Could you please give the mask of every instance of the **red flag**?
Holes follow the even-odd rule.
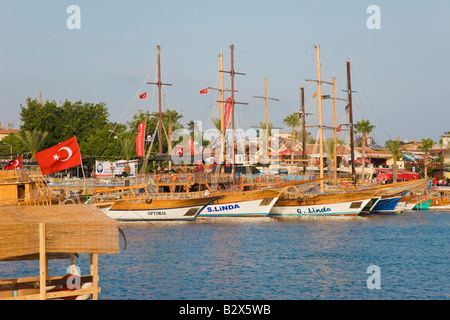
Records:
[[[147,98],[147,92],[144,93],[139,96],[141,98],[139,99],[143,99]]]
[[[44,150],[39,152],[35,154],[36,159],[41,170],[44,175],[52,173],[66,169],[76,166],[81,165],[81,156],[77,141],[75,136],[66,141]]]
[[[202,172],[204,171],[204,167],[201,161],[199,159],[196,163],[196,167],[197,171]]]
[[[341,125],[336,128],[336,132],[341,132],[341,128],[342,126]]]
[[[4,168],[4,170],[8,170],[21,169],[22,167],[22,156],[19,157],[19,158],[12,160],[9,161]]]
[[[207,94],[208,92],[208,88],[206,88],[202,90],[201,89],[200,94]]]
[[[138,125],[138,133],[136,137],[136,153],[138,157],[144,157],[144,153],[145,137],[145,130],[146,122],[144,121]]]
[[[232,105],[231,102],[231,97],[226,100],[227,102],[225,106],[224,124],[225,129],[228,129],[229,124],[230,120],[231,110]]]
[[[195,154],[194,155],[198,153],[196,149],[195,150],[195,146],[192,138],[191,136],[190,139],[189,139],[187,144],[189,148],[191,154]]]

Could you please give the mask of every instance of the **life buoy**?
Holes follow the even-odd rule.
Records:
[[[192,175],[190,174],[187,175],[187,180],[190,181],[192,180]]]
[[[243,174],[240,178],[241,183],[242,182],[245,182],[245,177]]]
[[[152,202],[152,198],[149,198],[144,201],[148,204],[151,204]]]
[[[174,183],[177,179],[178,178],[174,175],[172,175],[171,179]]]
[[[276,176],[278,177],[275,177],[275,181],[278,182],[280,181],[280,177]]]
[[[260,176],[258,176],[256,180],[258,181],[256,182],[261,182],[262,181],[262,177]]]
[[[161,178],[158,174],[155,178],[155,179],[158,183],[161,179]]]

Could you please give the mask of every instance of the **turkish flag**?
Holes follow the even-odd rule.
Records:
[[[22,168],[22,156],[19,157],[19,158],[12,160],[9,161],[3,169],[5,170],[9,170],[20,169]]]
[[[204,94],[208,93],[208,88],[206,88],[202,90],[201,89],[200,94]]]
[[[336,132],[341,132],[341,128],[342,126],[341,125],[336,128]]]
[[[136,152],[138,157],[144,157],[144,153],[145,137],[145,130],[146,122],[144,121],[138,125],[138,133],[136,137]]]
[[[144,93],[139,96],[141,98],[139,99],[143,99],[147,98],[147,92]]]
[[[77,141],[75,136],[65,141],[45,150],[38,152],[35,156],[39,166],[41,170],[44,175],[56,172],[76,166],[81,165],[81,156]]]

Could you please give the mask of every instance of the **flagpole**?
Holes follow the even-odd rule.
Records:
[[[85,203],[89,204],[89,200],[88,191],[86,184],[86,178],[84,170],[83,162],[81,162],[82,171],[83,175],[84,182],[84,186],[86,194],[87,202]]]
[[[89,204],[89,200],[88,191],[86,183],[86,178],[85,174],[84,167],[81,155],[81,151],[80,153],[80,159],[82,171],[83,176],[84,186],[86,194],[87,201],[85,202],[88,204]],[[75,139],[77,138],[74,135]]]

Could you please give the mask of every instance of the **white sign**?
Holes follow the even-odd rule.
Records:
[[[96,177],[107,177],[118,176],[122,175],[124,168],[126,164],[126,160],[119,160],[115,162],[103,161],[96,161],[95,166],[95,171],[94,173]],[[137,161],[129,161],[130,169],[130,177],[136,176],[138,169],[138,165]]]

